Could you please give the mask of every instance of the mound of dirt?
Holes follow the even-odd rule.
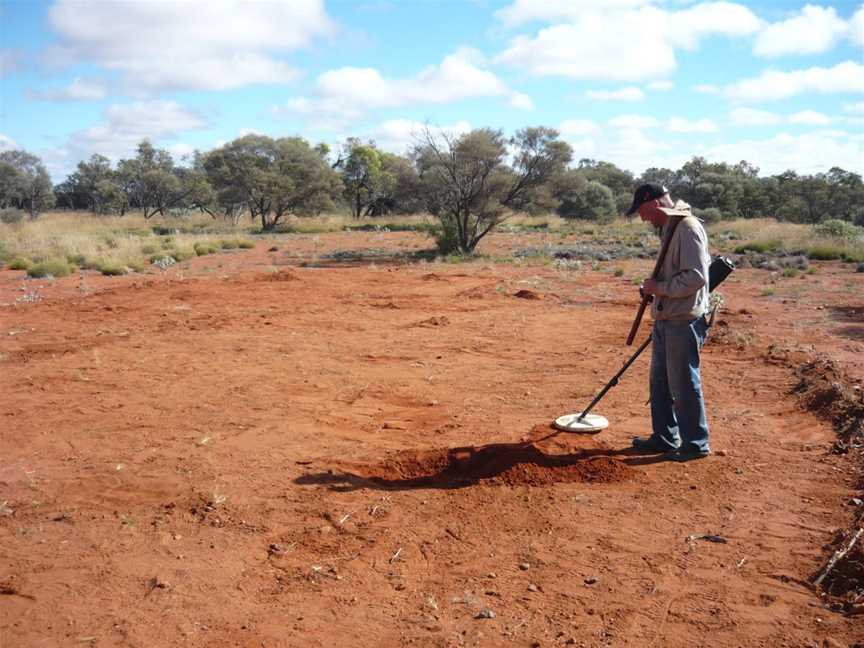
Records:
[[[864,460],[864,395],[850,386],[851,380],[829,359],[820,357],[801,364],[796,371],[799,380],[792,393],[797,393],[804,407],[831,421],[839,437],[832,449],[836,454],[849,454],[861,464]],[[864,613],[864,546],[859,542],[854,542],[861,534],[856,531],[864,526],[864,512],[858,512],[849,529],[838,534],[833,544],[835,561],[829,560],[820,572],[827,571],[821,583],[821,593],[835,608],[856,614]]]
[[[466,447],[419,452],[402,452],[378,466],[360,468],[362,476],[383,485],[427,487],[454,487],[482,481],[511,486],[520,485],[543,486],[558,483],[615,483],[632,479],[636,473],[633,468],[613,458],[604,456],[591,456],[583,453],[567,455],[548,455],[531,443],[516,444],[495,444],[478,447]]]
[[[517,298],[532,300],[538,300],[542,298],[535,292],[531,290],[525,289],[521,289],[513,295]]]
[[[264,274],[260,277],[259,281],[272,282],[297,281],[301,280],[297,275],[287,270]]]
[[[803,406],[808,409],[831,421],[839,438],[834,448],[836,452],[845,454],[852,447],[860,447],[864,442],[864,393],[851,386],[851,380],[829,359],[820,357],[802,364],[795,370],[799,381],[792,391],[798,395]]]
[[[449,319],[445,316],[433,316],[433,317],[420,321],[410,325],[412,327],[422,327],[431,328],[437,327],[448,326],[450,323]]]

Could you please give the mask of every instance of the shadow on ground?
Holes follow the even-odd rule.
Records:
[[[423,451],[407,451],[399,453],[378,464],[368,465],[357,464],[300,476],[294,481],[299,485],[322,485],[334,490],[347,491],[365,488],[385,490],[440,489],[456,489],[475,485],[480,482],[504,485],[545,485],[564,482],[613,483],[632,480],[639,474],[634,467],[665,461],[662,455],[644,455],[632,448],[621,449],[591,448],[568,454],[550,454],[538,447],[534,441],[515,443],[504,443]]]

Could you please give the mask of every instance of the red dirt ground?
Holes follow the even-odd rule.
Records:
[[[597,271],[485,263],[335,268],[288,267],[292,256],[363,247],[422,248],[429,243],[413,234],[356,233],[283,238],[280,252],[257,250],[196,259],[162,273],[112,278],[89,275],[50,282],[24,279],[22,272],[0,271],[0,647],[52,646],[656,646],[839,646],[864,642],[862,621],[827,609],[806,583],[829,556],[828,544],[854,517],[849,502],[861,480],[849,458],[829,453],[835,437],[829,421],[802,410],[795,395],[794,355],[827,354],[860,381],[864,346],[864,278],[837,264],[822,264],[815,275],[778,280],[773,296],[762,295],[768,271],[739,270],[723,286],[727,307],[704,354],[703,371],[715,456],[682,466],[628,453],[629,439],[648,430],[646,353],[597,408],[612,424],[597,436],[557,433],[548,426],[553,417],[584,407],[632,352],[623,345],[637,302],[632,278],[649,272],[649,260],[605,264]],[[544,239],[498,235],[487,242],[487,253]]]

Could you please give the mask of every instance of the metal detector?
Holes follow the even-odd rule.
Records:
[[[611,388],[617,385],[620,378],[639,356],[651,343],[653,337],[649,336],[626,362],[583,411],[579,414],[572,413],[560,416],[554,420],[553,426],[561,431],[587,433],[597,433],[608,427],[609,423],[605,417],[590,413]],[[709,292],[713,292],[731,273],[735,267],[732,261],[726,257],[721,256],[714,259],[709,268]],[[708,323],[709,328],[713,325],[718,305],[714,305]]]

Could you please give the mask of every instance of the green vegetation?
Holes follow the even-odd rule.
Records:
[[[28,270],[31,265],[31,261],[22,257],[16,257],[8,263],[8,269],[13,270]]]
[[[74,271],[74,267],[69,264],[63,259],[50,259],[42,262],[32,264],[27,270],[28,276],[35,278],[53,277],[57,278],[66,276],[70,274]]]
[[[769,240],[763,240],[751,241],[735,248],[735,253],[745,253],[749,251],[760,253],[772,252],[781,249],[783,245],[782,241],[778,239],[771,239]]]
[[[209,242],[199,242],[194,243],[193,247],[194,251],[197,256],[202,256],[211,254],[215,254],[219,249],[215,243]]]

